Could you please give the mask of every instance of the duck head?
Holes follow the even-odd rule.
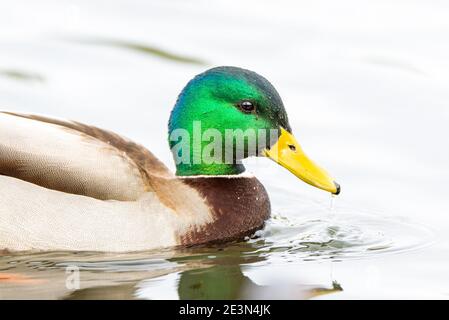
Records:
[[[306,183],[337,195],[340,191],[340,187],[328,173],[308,158],[293,135],[281,97],[270,82],[255,72],[235,67],[216,67],[196,76],[184,88],[178,98],[169,120],[169,143],[177,166],[176,175],[181,176],[210,175],[234,175],[245,171],[240,160],[252,156],[266,156],[287,169]]]

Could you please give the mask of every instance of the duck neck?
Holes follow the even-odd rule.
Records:
[[[245,171],[245,167],[241,164],[179,164],[176,168],[176,176],[206,176],[208,175],[213,176],[222,176],[237,175],[242,173]]]

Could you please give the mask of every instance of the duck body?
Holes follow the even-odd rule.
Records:
[[[113,133],[79,123],[57,120],[38,116],[7,113],[0,113],[0,248],[10,250],[67,250],[112,251],[118,252],[144,250],[170,246],[189,245],[242,238],[262,227],[270,212],[270,203],[263,185],[254,177],[246,175],[223,177],[176,177],[155,157],[145,148]]]

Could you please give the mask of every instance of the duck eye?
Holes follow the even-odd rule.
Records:
[[[255,108],[254,104],[250,101],[245,100],[245,101],[240,102],[239,105],[240,109],[247,113],[253,112],[255,109]]]
[[[291,151],[295,152],[296,151],[296,147],[294,145],[290,144],[287,146],[289,147]]]

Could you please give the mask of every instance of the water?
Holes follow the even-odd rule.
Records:
[[[240,298],[245,299],[270,298],[274,291],[277,298],[312,298],[342,292],[344,286],[333,275],[334,264],[353,260],[377,258],[387,255],[403,254],[428,246],[434,239],[433,233],[426,227],[397,217],[393,218],[349,208],[333,207],[329,210],[305,199],[299,207],[295,202],[295,194],[283,194],[290,201],[279,208],[286,214],[274,213],[264,229],[245,241],[221,245],[158,250],[137,253],[119,254],[88,252],[64,252],[5,254],[0,258],[0,274],[18,273],[24,278],[16,283],[2,282],[2,298],[27,297],[35,298],[88,299],[92,298],[157,299]],[[327,267],[327,279],[322,283],[307,283],[307,276],[302,282],[261,285],[246,274],[281,267],[287,267],[292,270],[308,267],[312,262]],[[67,268],[78,268],[81,273],[81,288],[77,290],[67,290]],[[308,214],[295,215],[291,212],[300,212]]]
[[[332,216],[301,218],[294,218],[275,214],[266,227],[244,242],[213,246],[159,250],[128,254],[113,254],[89,252],[74,253],[62,252],[4,255],[1,259],[0,272],[4,274],[19,273],[24,277],[19,285],[3,282],[2,298],[19,297],[25,295],[29,297],[55,297],[64,299],[83,298],[183,298],[187,299],[206,298],[269,298],[269,290],[278,290],[276,297],[290,298],[284,292],[294,291],[296,295],[291,298],[299,298],[341,292],[343,286],[332,275],[332,264],[355,259],[367,259],[389,254],[399,254],[428,245],[432,238],[432,233],[427,229],[405,221],[357,212],[353,214],[339,214],[338,219]],[[246,270],[269,269],[280,266],[287,266],[292,269],[300,268],[311,263],[329,264],[329,281],[321,285],[304,283],[262,286],[244,274]],[[67,268],[77,267],[81,273],[81,288],[77,290],[66,290]]]
[[[330,197],[330,204],[329,209],[330,213],[333,213],[335,207],[336,197],[336,196],[332,194]]]
[[[448,127],[449,67],[446,61],[449,49],[444,43],[449,31],[449,7],[443,2],[399,2],[320,1],[314,2],[280,1],[233,3],[218,1],[214,7],[199,1],[125,1],[114,4],[97,1],[56,1],[0,3],[0,104],[3,109],[44,114],[77,120],[113,130],[144,144],[173,169],[172,161],[166,142],[166,122],[178,92],[193,75],[215,65],[235,65],[252,69],[266,76],[275,84],[284,100],[295,135],[308,154],[334,176],[343,188],[340,196],[330,199],[328,194],[306,185],[268,160],[247,161],[247,166],[267,187],[273,205],[273,216],[264,229],[245,241],[218,246],[174,249],[124,254],[86,252],[0,253],[0,298],[56,298],[60,299],[107,298],[145,299],[212,298],[448,298],[449,236],[447,187],[449,155]],[[69,286],[67,269],[80,268],[80,289]]]

